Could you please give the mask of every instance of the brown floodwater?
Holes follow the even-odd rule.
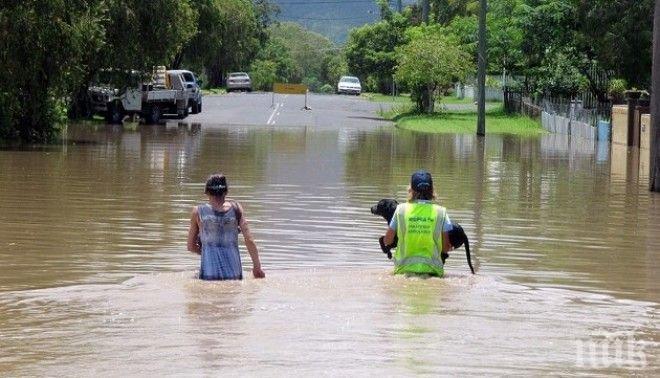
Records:
[[[59,145],[0,148],[0,376],[219,375],[407,375],[426,374],[487,375],[660,374],[658,314],[660,298],[660,196],[647,191],[648,174],[639,168],[638,152],[555,135],[532,138],[489,136],[483,141],[470,135],[421,135],[389,128],[320,130],[311,128],[213,127],[173,123],[166,126],[71,126]],[[391,264],[378,249],[377,237],[385,231],[385,222],[369,213],[369,207],[382,198],[404,199],[410,172],[423,167],[433,172],[439,202],[446,206],[452,219],[461,223],[469,234],[477,275],[470,275],[462,249],[451,254],[444,279],[417,279],[390,275]],[[267,279],[236,282],[202,282],[194,278],[200,259],[185,250],[190,208],[204,200],[203,185],[208,174],[219,171],[229,176],[230,195],[242,203],[257,240]],[[243,247],[244,269],[251,268]]]

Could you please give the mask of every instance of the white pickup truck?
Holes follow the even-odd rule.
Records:
[[[125,116],[138,115],[148,123],[152,124],[159,123],[164,114],[170,114],[175,115],[179,118],[184,118],[188,115],[189,99],[189,93],[186,89],[185,80],[180,73],[167,72],[167,78],[164,83],[159,83],[153,80],[146,83],[142,81],[142,77],[138,72],[134,71],[127,73],[107,70],[100,72],[98,80],[89,89],[88,93],[92,109],[95,114],[103,115],[108,123],[116,124],[122,122]],[[106,83],[116,82],[118,74],[122,76],[122,82],[126,83],[125,88],[120,90]]]

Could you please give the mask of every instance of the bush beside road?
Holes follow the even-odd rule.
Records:
[[[206,89],[202,89],[202,94],[205,96],[219,95],[226,94],[227,92],[225,88],[210,88]]]

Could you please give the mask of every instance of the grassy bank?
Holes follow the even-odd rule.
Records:
[[[403,113],[393,114],[385,114],[391,119],[395,121],[398,128],[417,132],[430,133],[476,134],[477,113],[473,111],[469,112],[453,112],[449,111],[447,112],[432,114]],[[501,106],[487,112],[486,121],[486,133],[495,134],[508,134],[532,136],[547,133],[541,126],[540,123],[528,117],[517,115],[508,114],[504,112]]]
[[[382,93],[374,93],[366,92],[361,94],[361,98],[362,97],[370,101],[384,103],[410,103],[410,98],[409,94],[403,94],[395,96],[380,94]]]
[[[202,89],[202,94],[205,96],[213,95],[217,95],[226,94],[227,93],[225,88],[210,88],[208,89]]]
[[[402,94],[395,96],[388,95],[384,95],[379,93],[363,93],[362,97],[374,102],[389,103],[402,103],[402,104],[411,102],[409,94]],[[442,104],[473,104],[474,102],[470,99],[466,98],[462,99],[457,98],[453,96],[447,96],[440,99],[435,103],[439,106]]]

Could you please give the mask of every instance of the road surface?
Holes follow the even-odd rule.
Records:
[[[311,110],[305,110],[305,95],[289,95],[275,94],[274,99],[272,93],[232,93],[230,94],[204,97],[202,113],[188,116],[183,122],[201,124],[207,127],[233,125],[250,126],[305,126],[309,127],[334,129],[346,127],[365,129],[393,125],[378,115],[379,110],[385,109],[390,105],[371,102],[359,97],[350,96],[310,94],[307,103]]]

